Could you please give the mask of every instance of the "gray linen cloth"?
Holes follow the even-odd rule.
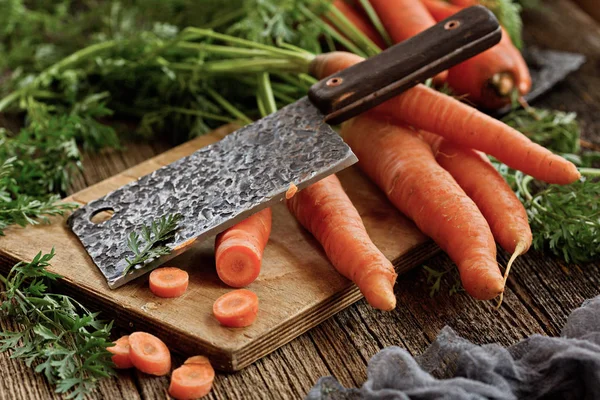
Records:
[[[585,302],[582,306],[571,313],[560,337],[548,337],[535,334],[508,348],[495,344],[478,346],[460,337],[449,327],[443,328],[436,340],[423,355],[414,358],[404,349],[394,346],[383,349],[370,360],[367,371],[369,377],[360,389],[345,389],[332,377],[322,377],[306,396],[307,400],[339,400],[372,399],[396,400],[413,399],[425,400],[434,399],[467,399],[471,400],[488,399],[508,400],[517,399],[600,399],[600,296]]]

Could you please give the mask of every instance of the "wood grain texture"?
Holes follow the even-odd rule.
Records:
[[[356,286],[336,272],[329,263],[319,244],[294,219],[282,203],[273,207],[273,229],[269,243],[265,250],[260,277],[248,288],[259,295],[261,305],[257,322],[244,330],[223,328],[212,316],[212,305],[218,297],[230,290],[216,276],[214,265],[214,238],[190,245],[187,251],[166,264],[188,270],[191,282],[185,294],[177,299],[159,299],[148,290],[147,276],[112,291],[77,239],[58,217],[52,225],[8,229],[0,245],[0,257],[6,269],[16,261],[32,259],[39,250],[47,251],[56,247],[52,270],[63,277],[64,290],[100,309],[110,310],[109,314],[119,325],[153,333],[162,338],[171,349],[184,353],[207,353],[216,369],[234,371],[243,368],[362,298]],[[339,173],[340,180],[360,213],[373,240],[386,256],[396,264],[399,272],[404,272],[436,252],[436,247],[407,219],[394,209],[382,193],[354,167]],[[136,179],[220,139],[234,128],[228,127],[193,140],[69,196],[66,200],[86,204]],[[128,165],[115,152],[104,155],[107,164],[95,163],[95,173],[106,175],[114,168],[124,170]]]
[[[570,267],[543,253],[531,251],[516,261],[509,281],[504,305],[500,311],[494,310],[494,304],[476,302],[461,293],[450,296],[448,292],[452,283],[444,281],[439,294],[431,298],[423,269],[416,269],[400,277],[395,289],[398,300],[398,307],[391,314],[374,311],[362,300],[315,327],[308,332],[241,371],[233,374],[219,373],[208,399],[301,399],[320,376],[333,375],[345,386],[360,386],[366,378],[366,363],[382,346],[397,345],[415,354],[421,354],[443,326],[448,325],[460,334],[477,343],[499,342],[508,346],[533,333],[556,335],[564,324],[569,312],[580,304],[581,300],[600,293],[600,263]],[[525,35],[527,42],[547,48],[584,52],[588,57],[588,63],[534,105],[577,111],[587,139],[600,145],[600,26],[567,0],[544,0],[545,10],[525,14]],[[121,162],[116,167],[104,153],[84,159],[85,171],[73,186],[73,192],[98,182],[165,150],[170,146],[164,141],[148,144],[130,144],[126,151],[119,155]],[[25,367],[21,360],[11,360],[6,353],[0,355],[0,368],[3,372],[0,382],[0,399],[29,399],[52,398],[53,389],[41,378]],[[105,381],[110,391],[99,392],[95,399],[167,399],[168,379],[127,372],[120,372],[118,379]],[[428,266],[441,270],[454,267],[445,255],[441,254],[426,262]],[[499,263],[505,265],[508,256],[500,251]],[[2,319],[0,328],[7,329],[9,321]],[[175,357],[174,365],[179,365],[183,359]]]

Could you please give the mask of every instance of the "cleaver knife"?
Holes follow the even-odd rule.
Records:
[[[449,68],[497,44],[501,38],[501,29],[494,15],[484,7],[476,6],[464,10],[418,35],[319,82],[312,86],[307,96],[262,119],[240,129],[221,140],[91,202],[72,213],[67,222],[105,278],[110,288],[116,288],[175,257],[196,241],[211,237],[253,214],[282,200],[291,183],[301,189],[356,162],[357,158],[329,124],[338,124],[359,114]],[[166,244],[172,253],[151,260],[124,273],[128,265],[126,259],[134,255],[127,245],[127,237],[159,217],[179,213],[182,218],[175,236]],[[104,211],[112,211],[112,217],[104,222],[92,222],[93,216]]]

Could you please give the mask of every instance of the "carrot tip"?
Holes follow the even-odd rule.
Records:
[[[368,303],[374,308],[385,311],[392,311],[396,306],[396,298],[394,294],[393,287],[394,282],[390,280],[389,275],[378,274],[374,274],[361,281],[360,288]]]

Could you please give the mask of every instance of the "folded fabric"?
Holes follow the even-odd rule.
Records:
[[[370,360],[367,371],[368,379],[360,389],[346,389],[331,377],[321,378],[306,396],[307,400],[378,399],[392,400],[413,399],[425,400],[434,399],[497,399],[501,400],[526,399],[600,399],[600,296],[587,301],[570,315],[560,337],[548,337],[535,334],[508,348],[493,344],[479,346],[459,336],[449,327],[443,328],[435,341],[423,355],[414,358],[404,349],[394,346],[383,349]]]

